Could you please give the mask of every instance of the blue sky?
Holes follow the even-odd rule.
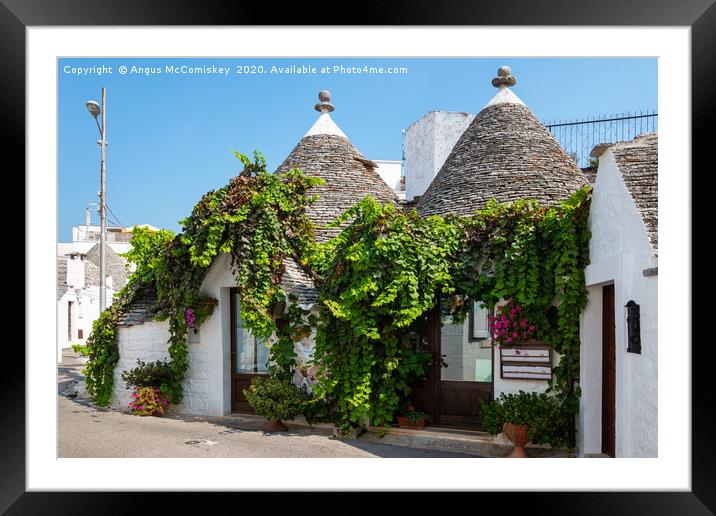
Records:
[[[71,241],[71,226],[83,224],[86,205],[98,202],[100,157],[98,128],[84,106],[87,99],[101,101],[101,87],[107,87],[107,203],[120,223],[127,227],[145,223],[179,232],[179,222],[206,191],[223,186],[241,170],[232,150],[249,154],[256,149],[265,153],[270,170],[276,169],[319,115],[313,108],[321,89],[332,91],[333,119],[368,159],[401,159],[401,131],[431,110],[478,112],[496,91],[490,83],[500,65],[509,64],[518,81],[513,90],[543,122],[657,108],[657,59],[635,58],[425,59],[421,58],[367,59],[244,59],[60,59],[58,65],[58,241]],[[346,73],[320,74],[322,67],[349,66],[407,66],[407,74],[377,75]],[[229,68],[229,75],[166,74],[166,65],[213,66]],[[294,65],[316,66],[316,74],[271,74],[270,68]],[[67,68],[112,67],[112,73],[80,75]],[[162,69],[160,74],[119,73],[119,66]],[[238,65],[266,67],[264,74],[236,74]],[[99,216],[93,209],[92,223],[99,224]]]

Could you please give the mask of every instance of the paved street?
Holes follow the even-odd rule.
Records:
[[[209,418],[187,416],[153,417],[139,417],[108,409],[96,408],[80,397],[73,399],[58,395],[59,411],[59,457],[187,457],[221,458],[226,457],[305,457],[310,458],[333,457],[349,458],[370,457],[394,457],[398,458],[419,457],[459,457],[476,458],[472,455],[383,444],[353,439],[339,439],[331,436],[329,428],[311,428],[289,424],[289,433],[267,434],[261,430],[263,422],[260,418],[236,416]]]

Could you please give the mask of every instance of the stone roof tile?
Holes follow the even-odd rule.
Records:
[[[319,241],[325,241],[339,233],[340,228],[321,228],[333,221],[343,212],[356,204],[367,195],[371,195],[381,202],[389,202],[397,204],[397,195],[382,179],[375,169],[375,164],[358,152],[348,139],[341,136],[329,134],[317,134],[303,137],[276,171],[280,173],[295,168],[302,170],[305,174],[323,179],[324,185],[314,187],[310,192],[319,196],[315,203],[307,209],[307,214],[317,227],[316,236]]]
[[[467,216],[484,207],[489,199],[494,198],[499,202],[509,202],[521,199],[534,199],[546,205],[553,205],[566,198],[576,190],[589,183],[587,178],[550,132],[542,125],[525,105],[515,102],[491,103],[477,115],[461,136],[433,181],[418,201],[418,210],[423,216],[452,213]]]
[[[146,322],[151,321],[159,310],[156,290],[152,285],[144,288],[141,292],[137,293],[127,307],[124,314],[119,319],[118,326],[129,326],[142,324]]]

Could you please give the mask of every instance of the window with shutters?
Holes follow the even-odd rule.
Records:
[[[470,341],[482,341],[487,344],[490,344],[490,339],[491,337],[488,325],[488,320],[489,310],[479,302],[473,302],[470,313]]]

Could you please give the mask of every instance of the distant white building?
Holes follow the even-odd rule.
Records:
[[[93,322],[99,317],[100,255],[100,227],[91,225],[89,209],[87,209],[85,225],[72,227],[72,242],[58,242],[57,255],[58,349],[58,362],[61,358],[63,348],[70,348],[72,344],[84,344],[92,329]],[[126,260],[118,255],[128,251],[131,247],[132,230],[119,227],[107,227],[106,269],[107,307],[112,304],[114,294],[126,285],[128,272]],[[156,230],[153,226],[143,226]]]
[[[376,171],[387,185],[394,190],[400,200],[405,199],[405,183],[402,179],[402,162],[398,160],[372,160],[377,166]]]

